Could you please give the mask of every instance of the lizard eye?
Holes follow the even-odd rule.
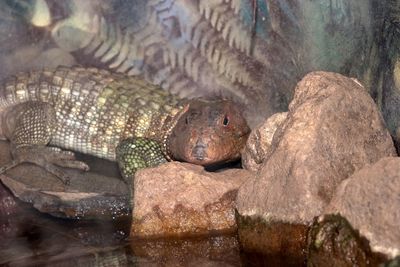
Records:
[[[223,125],[226,126],[229,124],[229,119],[227,115],[225,115],[223,121]]]

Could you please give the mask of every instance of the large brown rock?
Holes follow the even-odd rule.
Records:
[[[249,177],[250,173],[240,169],[233,169],[215,173],[206,172],[202,167],[186,163],[172,162],[153,168],[140,170],[136,173],[134,181],[133,206],[131,237],[172,236],[203,234],[218,231],[231,231],[236,230],[235,213],[235,201],[238,188]]]
[[[269,117],[266,122],[259,125],[251,131],[242,154],[242,162],[243,168],[254,172],[258,171],[270,149],[272,143],[273,137],[278,127],[286,120],[287,116],[287,112],[280,113],[276,113]]]
[[[369,240],[372,251],[382,253],[390,257],[394,257],[400,254],[400,157],[389,157],[382,159],[375,164],[366,166],[341,183],[336,192],[330,204],[326,209],[325,213],[338,213],[346,218],[355,229],[363,236]]]
[[[329,202],[338,184],[364,165],[378,161],[382,157],[395,155],[395,149],[390,135],[375,104],[364,88],[356,81],[338,74],[322,72],[314,72],[306,76],[296,87],[294,98],[289,107],[288,117],[282,125],[276,131],[271,148],[270,154],[255,178],[247,180],[238,192],[237,209],[240,216],[252,218],[260,226],[259,219],[270,225],[277,222],[297,225],[310,223],[314,217],[320,215],[325,207]],[[247,233],[241,232],[243,226],[239,225],[239,233],[242,240],[253,231],[259,231],[258,227],[251,228],[251,223],[247,222],[243,229],[247,229]],[[252,244],[263,243],[269,240],[261,236],[258,241],[253,240]]]

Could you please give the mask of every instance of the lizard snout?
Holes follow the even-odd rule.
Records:
[[[191,152],[191,156],[194,158],[199,161],[203,161],[207,156],[207,148],[205,144],[201,141],[198,141],[194,147],[193,148]]]

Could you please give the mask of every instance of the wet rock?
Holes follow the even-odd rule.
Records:
[[[336,192],[330,204],[326,209],[326,213],[339,213],[347,219],[354,228],[358,230],[361,235],[369,240],[372,251],[379,252],[384,254],[392,258],[400,254],[400,158],[396,157],[389,157],[382,159],[375,164],[366,166],[341,183]]]
[[[364,165],[378,161],[382,157],[395,155],[395,149],[390,135],[374,102],[362,86],[356,81],[338,74],[322,72],[315,72],[308,75],[297,85],[294,98],[289,107],[288,118],[277,130],[273,139],[270,154],[255,177],[250,179],[243,184],[239,190],[237,202],[237,208],[239,216],[252,218],[247,224],[246,229],[251,229],[252,220],[256,229],[260,219],[268,225],[279,223],[297,225],[301,224],[308,225],[314,217],[320,215],[331,199],[338,184]],[[262,251],[265,242],[276,242],[265,236],[255,235],[257,239],[248,244],[243,244],[245,248]],[[242,243],[244,238],[241,232],[242,226],[239,224],[239,232]],[[280,236],[284,239],[292,237]]]
[[[399,267],[400,265],[400,256],[396,257],[395,259],[389,260],[383,264],[379,266],[382,267]]]
[[[268,152],[271,146],[272,140],[275,132],[278,127],[284,122],[287,117],[287,112],[280,113],[276,113],[268,118],[266,122],[259,125],[259,126],[252,130],[247,141],[245,148],[242,154],[242,164],[245,169],[252,171],[258,171]]]
[[[0,182],[8,188],[14,196],[40,211],[54,216],[73,219],[91,219],[111,220],[130,217],[130,204],[129,191],[125,183],[118,177],[112,176],[110,169],[117,168],[116,164],[111,162],[92,157],[85,155],[81,155],[80,159],[88,163],[91,168],[91,172],[83,172],[71,169],[64,169],[71,179],[69,185],[66,185],[57,178],[40,167],[30,164],[22,164],[11,169],[0,176]],[[9,145],[7,141],[0,141],[0,166],[3,166],[10,162],[11,156]],[[109,169],[108,173],[103,169]]]
[[[8,216],[14,216],[18,214],[21,210],[21,208],[18,204],[15,198],[10,191],[6,189],[2,183],[0,183],[0,219],[2,219]]]
[[[346,219],[340,216],[334,215],[329,215],[327,216],[323,216],[313,224],[310,230],[308,240],[308,266],[345,267],[346,266],[376,266],[385,261],[385,257],[383,255],[371,252],[368,242],[363,238],[359,236],[358,232],[353,229]]]
[[[133,217],[131,232],[131,237],[170,236],[189,234],[204,234],[216,231],[232,231],[236,229],[234,206],[238,187],[250,176],[249,172],[239,169],[232,169],[216,173],[206,172],[202,167],[185,163],[171,162],[152,168],[140,170],[135,176],[134,182]]]
[[[9,190],[7,190],[5,186],[0,182],[0,238],[4,238],[8,236],[13,236],[17,235],[18,231],[18,226],[14,225],[12,219],[19,216],[22,210],[21,206],[17,202],[15,198]]]

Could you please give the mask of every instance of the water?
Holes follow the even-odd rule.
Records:
[[[130,214],[123,214],[116,219],[101,219],[82,220],[58,218],[38,211],[30,204],[19,200],[0,182],[0,266],[141,266],[301,266],[303,263],[282,255],[275,255],[263,256],[242,252],[237,234],[225,235],[215,235],[186,238],[169,238],[142,240],[133,240],[129,238],[130,224]],[[95,171],[111,171],[103,161],[97,169],[93,166],[93,159],[90,163]],[[0,148],[4,152],[4,144]],[[5,158],[0,152],[0,157]],[[35,199],[35,203],[41,202]],[[47,207],[48,211],[53,208]]]
[[[60,219],[40,213],[27,204],[16,200],[6,188],[0,184],[0,266],[11,266],[128,266],[132,265],[139,266],[157,266],[161,265],[170,266],[225,266],[241,266],[240,252],[236,236],[216,236],[181,239],[139,240],[128,240],[130,223],[129,217],[123,218],[117,221],[84,221]]]

